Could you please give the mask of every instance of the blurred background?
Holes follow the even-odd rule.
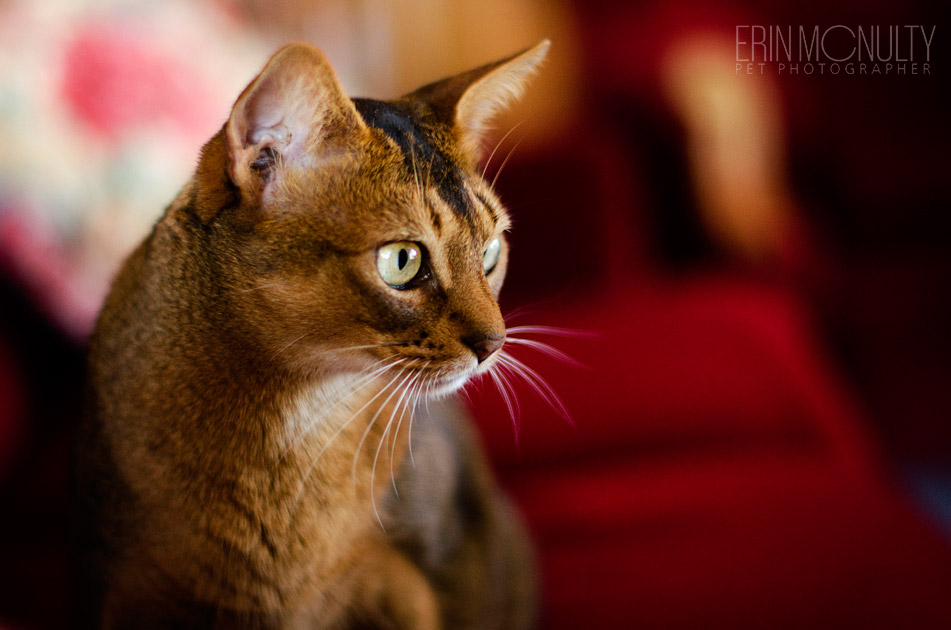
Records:
[[[546,325],[585,331],[581,336],[531,335],[568,353],[584,367],[559,362],[526,346],[519,355],[551,384],[572,416],[568,424],[529,385],[515,384],[520,402],[515,426],[501,397],[488,384],[472,392],[474,412],[501,481],[521,507],[537,540],[543,585],[541,628],[951,627],[951,197],[947,3],[817,0],[784,3],[591,0],[167,0],[161,3],[126,0],[2,0],[0,18],[0,628],[69,628],[72,602],[67,509],[69,440],[80,406],[86,339],[113,272],[189,176],[201,145],[223,125],[235,97],[279,45],[291,40],[310,41],[325,50],[350,94],[387,97],[530,46],[545,36],[554,40],[549,61],[520,104],[498,120],[488,171],[514,217],[512,261],[502,301],[511,325]],[[776,63],[740,71],[739,25],[888,27],[934,26],[929,73],[783,74]]]

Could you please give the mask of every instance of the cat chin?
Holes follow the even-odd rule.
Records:
[[[435,386],[431,390],[427,395],[432,399],[443,399],[455,393],[464,387],[474,375],[474,373],[468,372],[464,372],[441,381]]]
[[[489,360],[482,364],[469,369],[464,370],[443,378],[432,388],[428,395],[432,399],[441,399],[451,395],[463,388],[471,380],[487,373],[494,367],[495,361]]]

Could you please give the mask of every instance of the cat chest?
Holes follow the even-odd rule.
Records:
[[[348,571],[354,560],[354,552],[375,535],[369,509],[363,509],[351,493],[311,487],[299,494],[294,484],[281,482],[284,471],[269,474],[262,470],[249,472],[227,484],[203,502],[191,536],[167,541],[158,563],[167,564],[165,574],[180,576],[184,586],[200,600],[214,601],[225,607],[248,610],[293,609],[325,597]]]
[[[295,418],[291,425],[297,432],[288,432],[269,459],[236,468],[233,477],[216,483],[208,501],[202,502],[199,520],[205,544],[211,547],[212,553],[200,555],[214,558],[215,570],[203,572],[199,579],[214,590],[213,599],[229,601],[234,606],[270,609],[298,605],[326,597],[359,563],[360,550],[382,535],[380,508],[382,499],[405,452],[406,427],[398,431],[385,414],[394,414],[386,405],[370,406],[355,414],[352,406],[343,408],[342,417]]]

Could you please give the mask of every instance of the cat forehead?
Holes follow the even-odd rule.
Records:
[[[453,155],[451,134],[446,127],[430,121],[422,105],[409,102],[389,102],[358,98],[353,100],[356,109],[368,126],[377,130],[394,143],[400,152],[407,170],[419,181],[434,188],[445,205],[461,218],[471,222],[475,211],[472,195],[468,191],[465,174],[457,158]]]

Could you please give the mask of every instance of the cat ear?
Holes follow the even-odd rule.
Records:
[[[229,176],[245,195],[263,198],[269,185],[287,169],[313,166],[344,148],[354,132],[364,126],[351,100],[346,96],[329,62],[317,48],[303,44],[291,44],[279,50],[237,99],[226,127],[225,134],[229,159]]]
[[[492,118],[521,96],[529,78],[536,72],[545,57],[550,46],[550,41],[546,39],[534,46],[513,56],[437,82],[421,88],[409,96],[428,102],[433,108],[437,116],[454,125],[459,135],[462,148],[468,159],[477,162],[481,156],[483,142]]]

